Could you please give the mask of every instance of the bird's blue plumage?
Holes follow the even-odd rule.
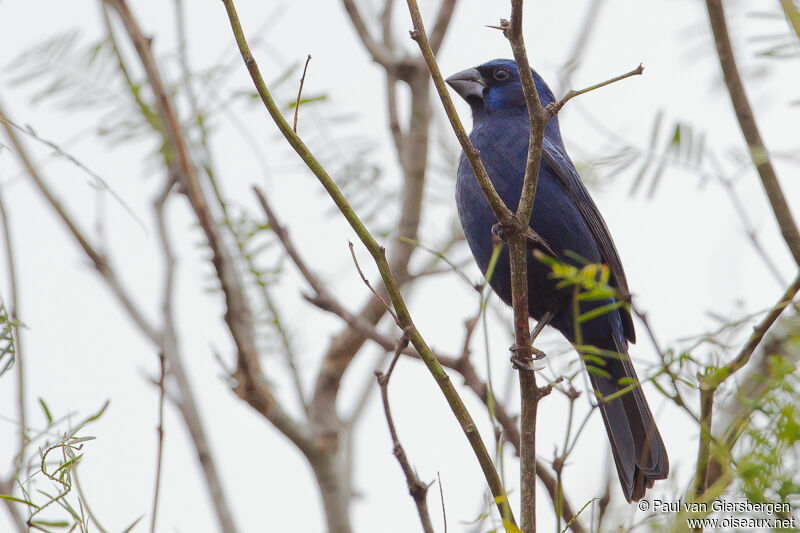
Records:
[[[603,219],[585,188],[563,145],[557,117],[553,117],[546,126],[538,182],[530,226],[550,246],[559,260],[581,266],[578,258],[593,263],[608,264],[612,283],[620,294],[628,294],[627,284],[618,254]],[[470,139],[481,154],[481,159],[498,194],[511,210],[516,210],[520,198],[526,165],[529,135],[528,112],[515,64],[509,60],[495,60],[451,77],[447,80],[471,105],[474,124]],[[639,500],[656,479],[664,479],[668,471],[667,455],[641,388],[637,387],[612,401],[598,401],[609,436],[622,487],[627,499]],[[619,358],[605,358],[600,372],[589,373],[598,396],[608,396],[626,387],[636,375],[627,353],[628,342],[636,339],[628,310],[620,308],[583,323],[580,331],[582,343],[621,354]],[[458,170],[456,197],[458,212],[467,242],[480,269],[485,273],[493,251],[492,228],[497,222],[466,157],[462,154]],[[555,314],[550,323],[572,342],[576,342],[571,290],[558,289],[550,274],[552,268],[533,258],[532,245],[528,261],[529,315],[538,320],[548,312]],[[505,303],[512,301],[508,250],[504,247],[489,284]],[[553,93],[534,71],[534,78],[542,106],[554,101]],[[614,302],[609,300],[581,302],[581,313]]]

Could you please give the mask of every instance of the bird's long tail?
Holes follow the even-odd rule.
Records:
[[[647,488],[651,488],[655,480],[667,478],[669,467],[667,453],[629,356],[627,346],[619,321],[612,319],[613,327],[589,328],[583,340],[584,345],[592,345],[605,351],[618,353],[619,357],[607,355],[584,357],[584,362],[589,372],[591,381],[597,396],[597,400],[608,434],[621,485],[628,501],[639,501],[644,495]]]

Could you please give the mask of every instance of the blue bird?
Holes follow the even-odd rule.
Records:
[[[543,325],[553,326],[571,342],[576,343],[572,288],[558,289],[550,267],[533,257],[533,250],[537,248],[563,262],[583,267],[579,260],[608,265],[611,284],[621,296],[629,293],[620,259],[607,227],[564,148],[556,116],[546,124],[537,188],[530,227],[551,249],[531,244],[528,262],[529,314]],[[628,341],[636,342],[630,311],[621,307],[580,324],[581,343],[617,353],[619,357],[604,357],[589,374],[607,432],[624,496],[629,501],[639,501],[656,480],[666,478],[669,470],[667,453],[641,387],[629,385],[639,382],[628,353]],[[471,106],[473,120],[472,143],[478,149],[487,172],[500,197],[513,212],[517,209],[523,185],[529,138],[529,117],[515,61],[498,59],[451,76],[446,82]],[[485,273],[493,252],[492,233],[497,221],[466,157],[462,152],[457,175],[456,199],[459,216],[467,242],[480,269]],[[511,305],[510,267],[508,249],[503,247],[490,282],[492,289],[506,304]],[[532,71],[541,104],[545,106],[556,99],[539,74]],[[614,303],[611,299],[581,302],[580,313]],[[604,398],[624,389],[628,391],[608,401]]]

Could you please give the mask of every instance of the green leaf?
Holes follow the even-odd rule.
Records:
[[[522,533],[522,531],[513,523],[506,519],[503,519],[503,525],[507,533]]]
[[[49,425],[53,423],[53,418],[51,413],[48,407],[43,398],[39,398],[38,400],[43,410],[45,415]]]
[[[40,507],[30,501],[23,499],[18,498],[10,495],[0,494],[0,499],[24,504],[33,507],[37,509]]]

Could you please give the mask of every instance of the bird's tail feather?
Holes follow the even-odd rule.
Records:
[[[618,353],[619,357],[602,357],[604,365],[585,360],[586,366],[595,366],[597,370],[588,372],[597,396],[598,405],[608,433],[615,462],[625,496],[628,501],[638,501],[643,497],[647,488],[651,488],[655,480],[667,478],[669,467],[666,450],[627,352],[627,342],[620,332],[615,332],[613,328],[608,328],[606,337],[599,339],[585,339],[585,343],[609,351]]]

